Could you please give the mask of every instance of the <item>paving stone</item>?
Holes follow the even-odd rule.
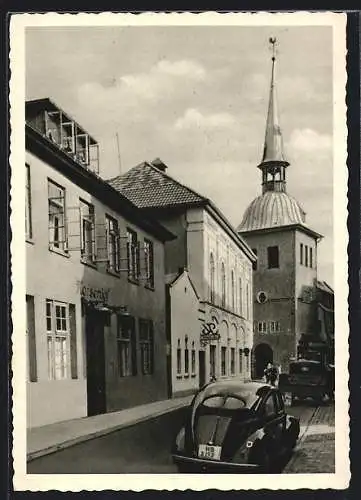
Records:
[[[320,406],[313,415],[303,437],[300,441],[290,461],[284,469],[284,473],[335,473],[335,446],[334,425],[335,421],[334,412],[334,405],[329,406]]]

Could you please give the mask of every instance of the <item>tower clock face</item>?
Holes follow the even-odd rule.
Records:
[[[257,301],[261,304],[267,302],[268,298],[267,292],[261,291],[257,293]]]

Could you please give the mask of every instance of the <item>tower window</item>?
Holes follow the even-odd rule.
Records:
[[[304,247],[302,243],[300,245],[300,264],[303,265],[303,259]]]
[[[311,246],[309,249],[310,254],[309,252],[309,264],[310,268],[313,268],[313,250]]]
[[[305,265],[307,268],[308,264],[308,247],[309,246],[305,245]]]
[[[258,261],[256,260],[257,261],[253,262],[252,266],[254,271],[258,270],[257,269],[257,267]],[[252,251],[257,257],[257,249],[253,248],[252,247]]]
[[[274,268],[279,268],[279,250],[278,246],[267,247],[268,259],[268,267],[269,269]]]

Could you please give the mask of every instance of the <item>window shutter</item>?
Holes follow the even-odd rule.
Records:
[[[74,304],[69,304],[69,320],[70,342],[70,349],[71,371],[71,379],[78,379],[77,360],[77,343],[76,320],[76,309]]]
[[[135,254],[136,268],[136,279],[139,279],[140,273],[140,241],[136,241],[134,250]]]
[[[118,272],[120,271],[120,237],[119,232],[117,227],[117,230],[115,240],[115,267],[116,267],[115,271]]]
[[[138,375],[137,374],[137,349],[136,334],[135,323],[135,319],[136,318],[133,317],[129,318],[129,322],[131,349],[132,374],[134,376]]]
[[[153,322],[151,319],[149,322],[149,331],[150,351],[150,365],[151,365],[150,369],[150,373],[154,373],[155,366],[154,365],[154,327]]]

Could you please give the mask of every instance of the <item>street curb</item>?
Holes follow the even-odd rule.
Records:
[[[30,462],[38,458],[55,453],[62,450],[73,446],[111,433],[152,419],[180,409],[189,405],[189,403],[182,403],[171,408],[163,409],[149,415],[142,416],[135,418],[131,421],[119,423],[110,427],[98,430],[92,433],[76,437],[55,445],[50,446],[41,450],[37,450],[27,454],[26,462]]]

